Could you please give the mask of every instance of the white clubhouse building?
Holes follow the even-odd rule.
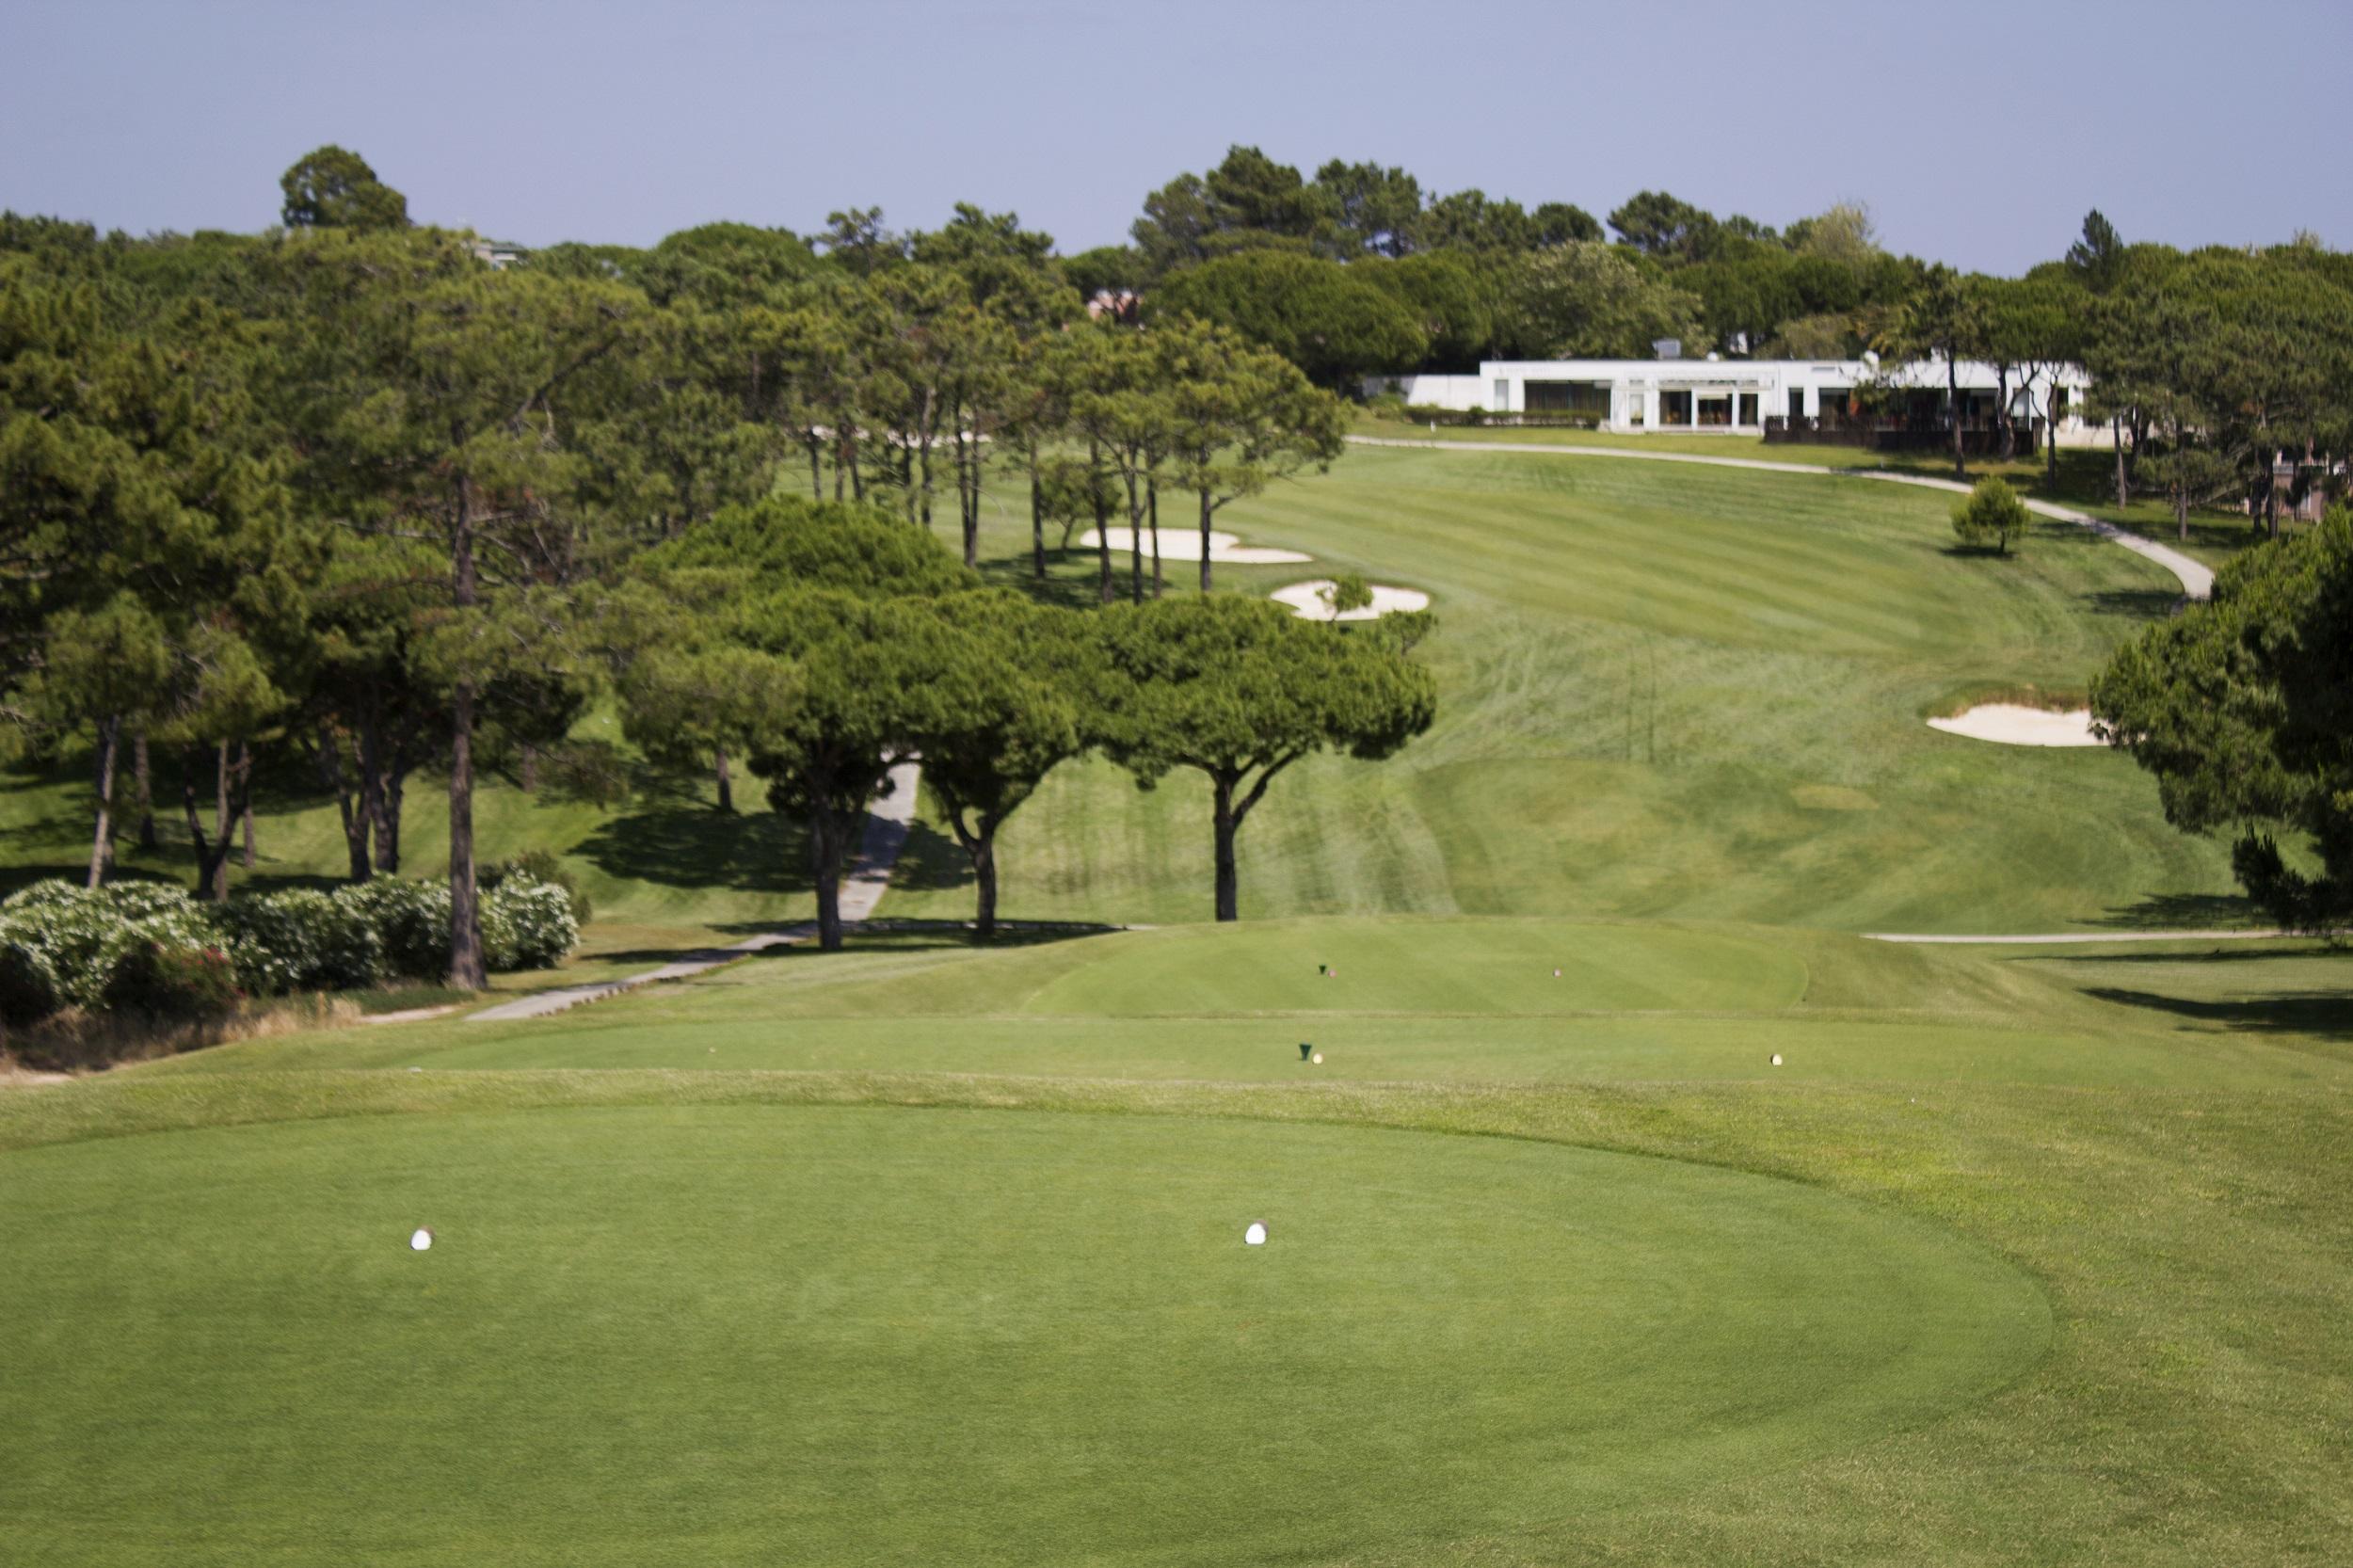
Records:
[[[1705,359],[1587,360],[1482,362],[1477,375],[1412,375],[1369,377],[1367,395],[1401,394],[1408,406],[1497,416],[1570,416],[1609,432],[1688,431],[1786,435],[1792,440],[1866,421],[1881,428],[1950,429],[1945,366],[1942,360],[1886,365],[1871,358],[1856,360],[1723,360],[1712,355]],[[1963,360],[1956,367],[1963,426],[1993,420],[2002,394],[2002,376],[1992,364]],[[2007,388],[2014,419],[2037,420],[2047,412],[2052,370],[2037,366],[2034,381],[2023,388],[2013,368]],[[2067,365],[2055,371],[2061,395],[2060,440],[2084,432],[2079,411],[2089,381],[2079,366]]]

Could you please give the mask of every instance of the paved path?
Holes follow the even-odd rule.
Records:
[[[698,951],[655,969],[616,980],[557,988],[513,1000],[471,1015],[470,1021],[510,1021],[542,1017],[653,983],[690,977],[751,953],[804,941],[816,931],[813,920],[760,935],[726,948]],[[872,805],[856,862],[842,877],[839,897],[840,916],[845,925],[860,923],[871,916],[887,888],[897,858],[909,833],[917,797],[918,766],[910,761],[891,771],[891,793]]]
[[[2218,941],[2288,938],[2296,934],[2278,929],[2180,931],[2089,932],[2024,935],[1945,935],[1864,933],[1865,939],[1896,943],[1945,945],[2058,945],[2166,941]]]
[[[1868,479],[1966,494],[1971,487],[1957,481],[1855,468],[1833,468],[1769,460],[1605,447],[1349,436],[1348,440],[1360,445],[1486,453],[1630,458],[1805,475]],[[2186,554],[2083,512],[2029,499],[2024,504],[2038,515],[2083,527],[2166,568],[2177,578],[2188,599],[2209,599],[2215,578],[2212,570]]]

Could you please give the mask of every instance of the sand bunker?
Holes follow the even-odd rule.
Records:
[[[1241,546],[1237,536],[1222,531],[1210,532],[1210,563],[1243,565],[1301,564],[1314,559],[1311,555],[1283,550]],[[1198,562],[1201,558],[1199,528],[1163,526],[1159,532],[1160,556],[1163,561]],[[1132,554],[1135,529],[1123,525],[1106,529],[1112,550],[1118,554]],[[1080,536],[1080,544],[1090,551],[1098,548],[1098,532],[1090,528]],[[1143,542],[1144,554],[1152,554],[1152,534],[1146,529]]]
[[[1372,605],[1349,610],[1335,616],[1324,595],[1336,585],[1331,580],[1315,580],[1284,586],[1270,597],[1292,608],[1295,614],[1306,618],[1349,621],[1369,620],[1385,615],[1428,609],[1431,596],[1418,590],[1385,585],[1369,585]]]
[[[1928,719],[1929,726],[1944,732],[2003,744],[2046,747],[2100,745],[2104,743],[2091,732],[2089,710],[2055,712],[2014,704],[1998,703],[1976,706],[1956,716]]]

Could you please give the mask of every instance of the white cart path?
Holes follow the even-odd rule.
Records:
[[[555,988],[495,1005],[471,1015],[469,1022],[511,1021],[539,1018],[657,982],[684,979],[755,952],[805,941],[816,931],[813,920],[760,935],[725,948],[695,952],[659,968],[616,980]],[[892,770],[890,793],[872,805],[856,863],[843,873],[839,895],[840,917],[846,926],[870,919],[883,895],[910,828],[917,799],[918,765],[908,761]]]

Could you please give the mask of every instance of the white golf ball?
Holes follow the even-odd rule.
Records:
[[[1770,1056],[1770,1064],[1777,1067],[1783,1064],[1783,1056],[1779,1053],[1775,1053]]]
[[[1311,1064],[1321,1064],[1323,1061],[1323,1055],[1320,1051],[1312,1054],[1311,1059]]]
[[[412,1250],[422,1252],[429,1249],[433,1243],[435,1234],[428,1228],[419,1227],[412,1235],[408,1242]]]
[[[1267,1239],[1267,1230],[1263,1223],[1252,1222],[1246,1228],[1244,1238],[1246,1245],[1255,1246],[1264,1245]]]

